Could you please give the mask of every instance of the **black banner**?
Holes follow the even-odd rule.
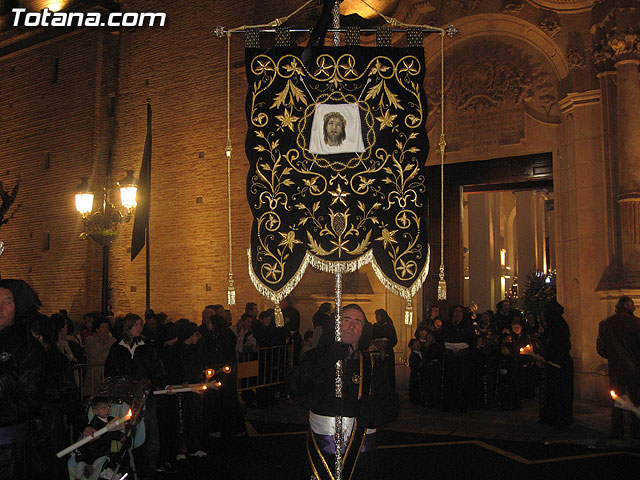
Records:
[[[425,213],[427,197],[425,164],[428,151],[428,140],[425,127],[427,108],[424,89],[424,53],[422,48],[314,47],[308,70],[300,58],[304,48],[277,47],[270,49],[246,49],[248,90],[246,108],[248,127],[246,151],[250,166],[247,182],[247,196],[254,218],[252,232],[249,267],[252,280],[259,291],[276,302],[289,293],[300,280],[308,264],[328,272],[352,271],[370,262],[383,285],[407,299],[415,294],[426,277],[429,259]]]

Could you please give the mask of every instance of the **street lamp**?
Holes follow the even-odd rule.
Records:
[[[111,161],[110,156],[107,162],[107,172],[105,184],[102,194],[102,203],[98,210],[93,211],[94,194],[89,186],[87,177],[82,177],[82,181],[75,189],[76,210],[82,215],[84,229],[80,236],[82,239],[90,238],[103,247],[102,295],[101,308],[102,313],[106,313],[108,308],[109,292],[108,266],[110,245],[117,234],[118,224],[129,222],[132,217],[133,210],[136,206],[137,181],[133,174],[133,170],[127,170],[127,175],[117,183],[120,188],[121,202],[126,211],[122,212],[109,201],[108,187],[111,181]]]
[[[93,209],[93,205],[94,195],[91,191],[89,187],[88,181],[88,177],[81,177],[81,183],[75,188],[75,197],[76,207],[77,211],[81,214],[83,218],[86,218]]]
[[[133,170],[127,170],[127,175],[122,179],[118,183],[120,188],[121,198],[121,203],[127,210],[130,214],[137,205],[136,199],[137,187],[137,181],[133,174]]]
[[[127,176],[118,182],[120,188],[121,202],[126,212],[122,212],[109,201],[107,187],[103,188],[102,206],[97,210],[93,211],[94,194],[89,186],[87,177],[82,177],[82,181],[75,189],[76,210],[82,215],[84,228],[81,238],[91,238],[102,245],[110,243],[117,234],[117,228],[118,224],[130,221],[133,211],[136,206],[137,181],[132,170],[127,170]]]

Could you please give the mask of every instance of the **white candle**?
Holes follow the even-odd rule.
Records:
[[[611,390],[610,392],[611,396],[614,401],[614,405],[618,408],[630,411],[634,413],[636,417],[640,418],[640,410],[630,399],[627,395],[617,395],[615,391]]]
[[[180,385],[171,386],[171,389],[164,389],[152,391],[154,395],[163,395],[173,393],[195,392],[207,390],[210,386],[206,384],[191,384],[186,386]],[[218,387],[217,383],[212,385]]]
[[[119,426],[124,423],[130,420],[132,416],[132,412],[130,409],[125,415],[108,424],[104,427],[98,430],[92,434],[83,438],[77,442],[62,450],[57,453],[57,457],[60,458],[88,443],[98,438],[104,434],[111,431],[115,430]]]

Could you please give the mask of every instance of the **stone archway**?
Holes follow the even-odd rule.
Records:
[[[606,392],[606,377],[601,374],[602,362],[594,351],[598,322],[609,313],[597,294],[598,282],[609,263],[606,230],[611,215],[607,208],[607,168],[602,154],[603,126],[600,91],[595,89],[583,64],[570,63],[571,51],[564,55],[564,49],[538,27],[518,18],[496,13],[465,17],[453,22],[462,32],[447,43],[445,54],[445,131],[448,145],[445,163],[450,165],[549,153],[552,163],[555,206],[556,255],[558,275],[558,299],[565,307],[565,317],[572,331],[572,354],[576,367],[576,396],[586,399],[603,399]],[[433,122],[430,132],[432,151],[428,161],[430,166],[438,165],[440,160],[437,148],[439,137],[439,38],[427,38],[427,71]],[[461,197],[460,188],[445,188],[445,229],[450,235],[444,242],[446,271],[458,274],[462,245],[457,231],[456,216]],[[439,192],[431,194],[431,222],[433,233],[431,237],[432,255],[436,262],[424,298],[434,297],[440,251],[439,236]],[[438,177],[434,188],[439,188],[439,167],[432,167]]]
[[[483,37],[512,39],[526,44],[534,51],[547,60],[549,64],[553,66],[553,76],[559,81],[569,76],[569,65],[558,45],[548,34],[538,27],[515,16],[495,13],[474,15],[460,18],[452,22],[461,32],[445,42],[445,53],[459,45],[479,37]],[[425,60],[428,71],[432,69],[432,65],[439,64],[440,48],[440,39],[436,34],[427,38],[424,43],[425,51]],[[448,67],[445,63],[445,72]]]

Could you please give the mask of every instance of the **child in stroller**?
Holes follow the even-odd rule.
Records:
[[[114,471],[108,472],[109,469],[101,470],[106,462],[111,451],[111,442],[125,440],[122,431],[126,425],[122,424],[116,430],[106,433],[94,441],[80,448],[76,456],[75,480],[85,480],[99,478],[111,478]],[[110,415],[111,405],[111,401],[106,397],[95,397],[91,403],[91,409],[93,416],[88,424],[97,431],[114,422],[114,417]]]

